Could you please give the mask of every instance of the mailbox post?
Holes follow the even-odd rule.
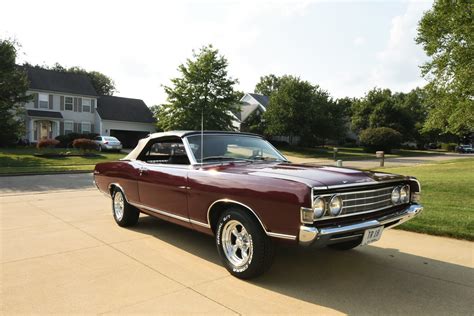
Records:
[[[376,158],[379,158],[380,160],[380,167],[384,167],[384,151],[376,151]]]
[[[336,147],[333,148],[334,161],[337,161],[337,158],[338,148]]]

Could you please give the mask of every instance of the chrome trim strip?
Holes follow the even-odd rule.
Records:
[[[196,220],[190,219],[189,218],[189,222],[192,224],[196,225],[210,229],[210,225]]]
[[[394,205],[390,205],[384,207],[366,211],[362,212],[357,212],[346,214],[344,214],[334,217],[333,216],[329,217],[322,218],[315,220],[315,223],[321,221],[333,219],[347,217],[357,215],[365,214],[383,210],[392,207],[394,207]]]
[[[366,197],[350,199],[345,199],[344,202],[348,202],[367,199],[379,198],[387,195],[391,195],[391,192],[389,192],[387,193],[375,196]],[[341,193],[338,195],[346,195],[342,193]]]
[[[376,189],[370,190],[350,191],[346,192],[337,192],[337,194],[342,195],[354,194],[367,193],[376,192],[390,189],[390,187],[385,187],[383,188]],[[336,193],[331,193],[329,194],[320,194],[317,196],[330,196]],[[393,190],[393,187],[392,188]]]
[[[364,206],[376,204],[389,201],[392,199],[390,198],[388,199],[382,200],[375,202],[368,203],[362,204],[353,205],[347,206],[343,206],[343,208],[352,208],[362,206]],[[390,206],[392,206],[391,204]]]
[[[190,223],[188,222],[190,222],[188,218],[177,215],[164,211],[154,208],[138,203],[134,202],[129,202],[129,204],[139,208],[143,208],[150,211],[166,216],[183,221]]]
[[[267,232],[267,234],[268,236],[278,238],[292,240],[296,240],[296,236],[294,235],[290,235],[277,233]]]
[[[409,181],[411,179],[407,179],[406,178],[402,179],[395,179],[380,181],[369,182],[357,183],[348,184],[338,185],[327,186],[327,189],[331,189],[344,188],[361,186],[372,185],[376,185],[388,183],[399,182],[405,181]]]
[[[272,232],[268,232],[266,228],[261,220],[253,209],[246,205],[240,202],[234,200],[228,199],[220,199],[215,201],[209,206],[209,207],[207,211],[207,223],[210,228],[210,211],[215,204],[220,202],[229,203],[234,203],[246,208],[247,209],[253,213],[253,214],[258,220],[266,235],[277,238],[288,239],[296,240],[296,236],[277,233]]]
[[[131,203],[129,202],[124,189],[117,183],[110,183],[108,186],[108,188],[109,196],[112,197],[112,195],[110,191],[111,191],[111,187],[114,186],[118,187],[122,192],[124,196],[127,203]]]

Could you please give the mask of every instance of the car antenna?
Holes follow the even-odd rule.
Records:
[[[200,149],[201,153],[200,158],[201,156],[201,166],[203,163],[203,135],[204,137],[203,128],[204,124],[203,115],[203,107],[201,110],[201,144]]]

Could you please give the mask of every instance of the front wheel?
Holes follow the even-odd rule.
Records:
[[[272,264],[274,253],[274,246],[272,240],[267,236],[258,222],[251,216],[243,210],[236,208],[232,208],[223,212],[217,224],[216,241],[217,249],[223,263],[227,270],[233,275],[242,279],[247,279],[259,276],[268,270]]]

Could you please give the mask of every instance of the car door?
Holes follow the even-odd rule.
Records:
[[[187,202],[187,179],[189,167],[189,162],[183,161],[176,163],[176,158],[173,162],[173,153],[181,148],[186,154],[180,138],[166,138],[154,140],[146,149],[146,153],[138,163],[139,172],[138,179],[138,187],[140,204],[145,207],[150,211],[188,223],[189,221]]]

